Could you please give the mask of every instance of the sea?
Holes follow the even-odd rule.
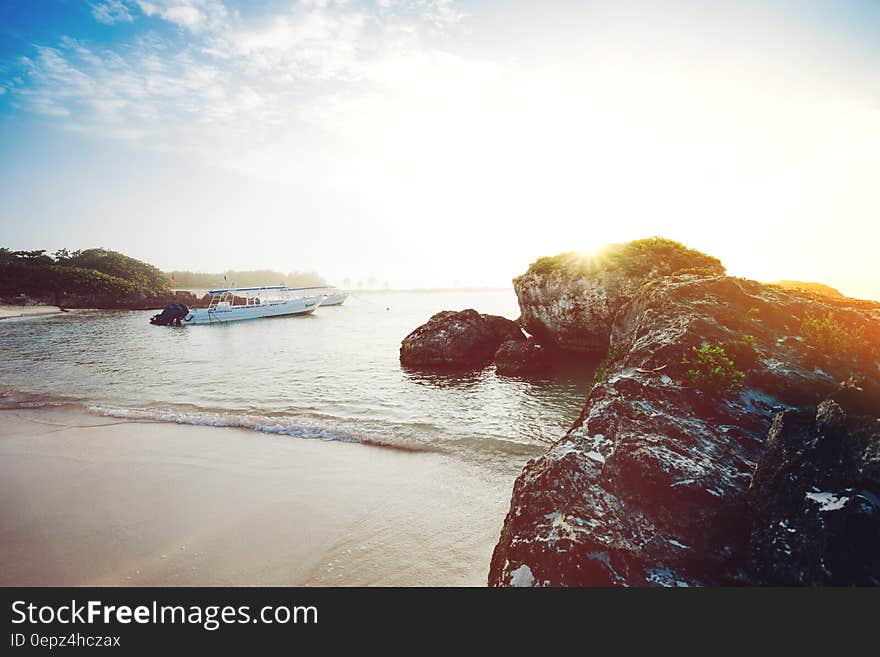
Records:
[[[0,322],[0,408],[73,407],[100,416],[145,421],[241,428],[278,439],[345,441],[395,449],[438,451],[466,460],[507,469],[545,451],[579,417],[595,368],[589,363],[574,363],[537,378],[497,376],[493,366],[465,373],[407,371],[398,364],[400,340],[439,311],[470,308],[515,319],[520,313],[513,290],[353,292],[342,306],[320,308],[311,316],[252,320],[221,325],[162,327],[148,324],[153,311],[81,311]]]

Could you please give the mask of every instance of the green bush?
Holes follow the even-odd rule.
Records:
[[[705,343],[700,346],[694,346],[688,354],[682,359],[682,364],[690,366],[687,372],[687,378],[694,387],[712,393],[725,393],[734,391],[742,387],[745,377],[745,372],[737,368],[734,362],[727,354],[723,346]]]
[[[592,277],[604,271],[620,271],[630,276],[649,276],[653,273],[668,275],[675,273],[698,273],[702,275],[723,275],[726,270],[718,259],[689,248],[675,241],[660,237],[654,237],[618,244],[612,244],[594,254],[570,252],[540,258],[530,265],[528,273],[543,274],[559,272],[572,277]]]
[[[169,280],[159,269],[151,265],[112,250],[95,248],[69,253],[65,250],[56,251],[57,264],[61,266],[94,270],[115,278],[129,281],[138,289],[151,293],[157,293],[166,292],[169,288]]]
[[[801,331],[806,343],[829,355],[845,355],[866,347],[865,326],[848,326],[841,322],[829,311],[825,315],[805,318],[801,326]]]
[[[128,281],[93,270],[79,268],[40,264],[39,266],[16,262],[0,262],[0,295],[15,295],[22,293],[37,297],[51,297],[68,294],[94,294],[124,297],[133,293],[136,289],[135,285]]]
[[[46,255],[45,250],[29,251],[13,251],[0,247],[0,295],[16,295],[23,293],[35,297],[58,297],[68,295],[97,295],[121,298],[140,290],[151,295],[168,291],[168,282],[158,268],[116,252],[103,249],[92,249],[70,253],[65,249],[58,250],[53,257]]]
[[[750,307],[746,314],[746,318],[753,320],[760,321],[760,309],[756,307]]]

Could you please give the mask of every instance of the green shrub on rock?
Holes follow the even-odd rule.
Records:
[[[865,347],[866,343],[864,326],[852,327],[840,322],[830,311],[823,316],[808,317],[802,323],[801,332],[807,344],[811,345],[828,355],[846,355]]]
[[[689,381],[693,386],[706,392],[723,394],[740,389],[744,383],[745,372],[737,368],[734,362],[727,354],[723,346],[705,343],[700,346],[694,346],[688,354],[682,359],[682,364],[690,366],[686,373]]]
[[[593,254],[570,252],[540,258],[530,265],[528,273],[537,274],[550,274],[556,272],[573,277],[594,277],[604,271],[619,271],[628,276],[647,278],[653,274],[672,275],[683,273],[693,273],[703,275],[724,275],[726,271],[720,260],[689,248],[678,242],[660,237],[652,237],[619,244],[612,244]]]

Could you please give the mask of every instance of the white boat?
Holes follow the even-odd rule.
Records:
[[[152,324],[185,326],[189,325],[222,323],[252,319],[298,315],[304,315],[312,313],[322,304],[323,294],[302,294],[303,289],[284,286],[267,286],[265,287],[233,288],[210,290],[211,299],[207,308],[191,309],[182,304],[172,304],[150,320]]]
[[[349,293],[334,286],[324,285],[326,286],[317,286],[294,288],[288,288],[291,290],[314,293],[322,295],[321,307],[341,305],[348,297]]]
[[[340,305],[348,298],[348,292],[347,292],[333,288],[324,295],[320,306],[333,306]]]

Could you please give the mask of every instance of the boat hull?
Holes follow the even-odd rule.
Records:
[[[338,292],[334,293],[331,293],[324,296],[320,304],[322,307],[327,306],[334,306],[341,305],[345,301],[348,296],[348,294],[344,292]]]
[[[259,305],[221,307],[204,309],[194,309],[185,317],[181,321],[181,325],[217,324],[255,319],[312,314],[321,304],[321,297],[315,296],[287,300]]]

